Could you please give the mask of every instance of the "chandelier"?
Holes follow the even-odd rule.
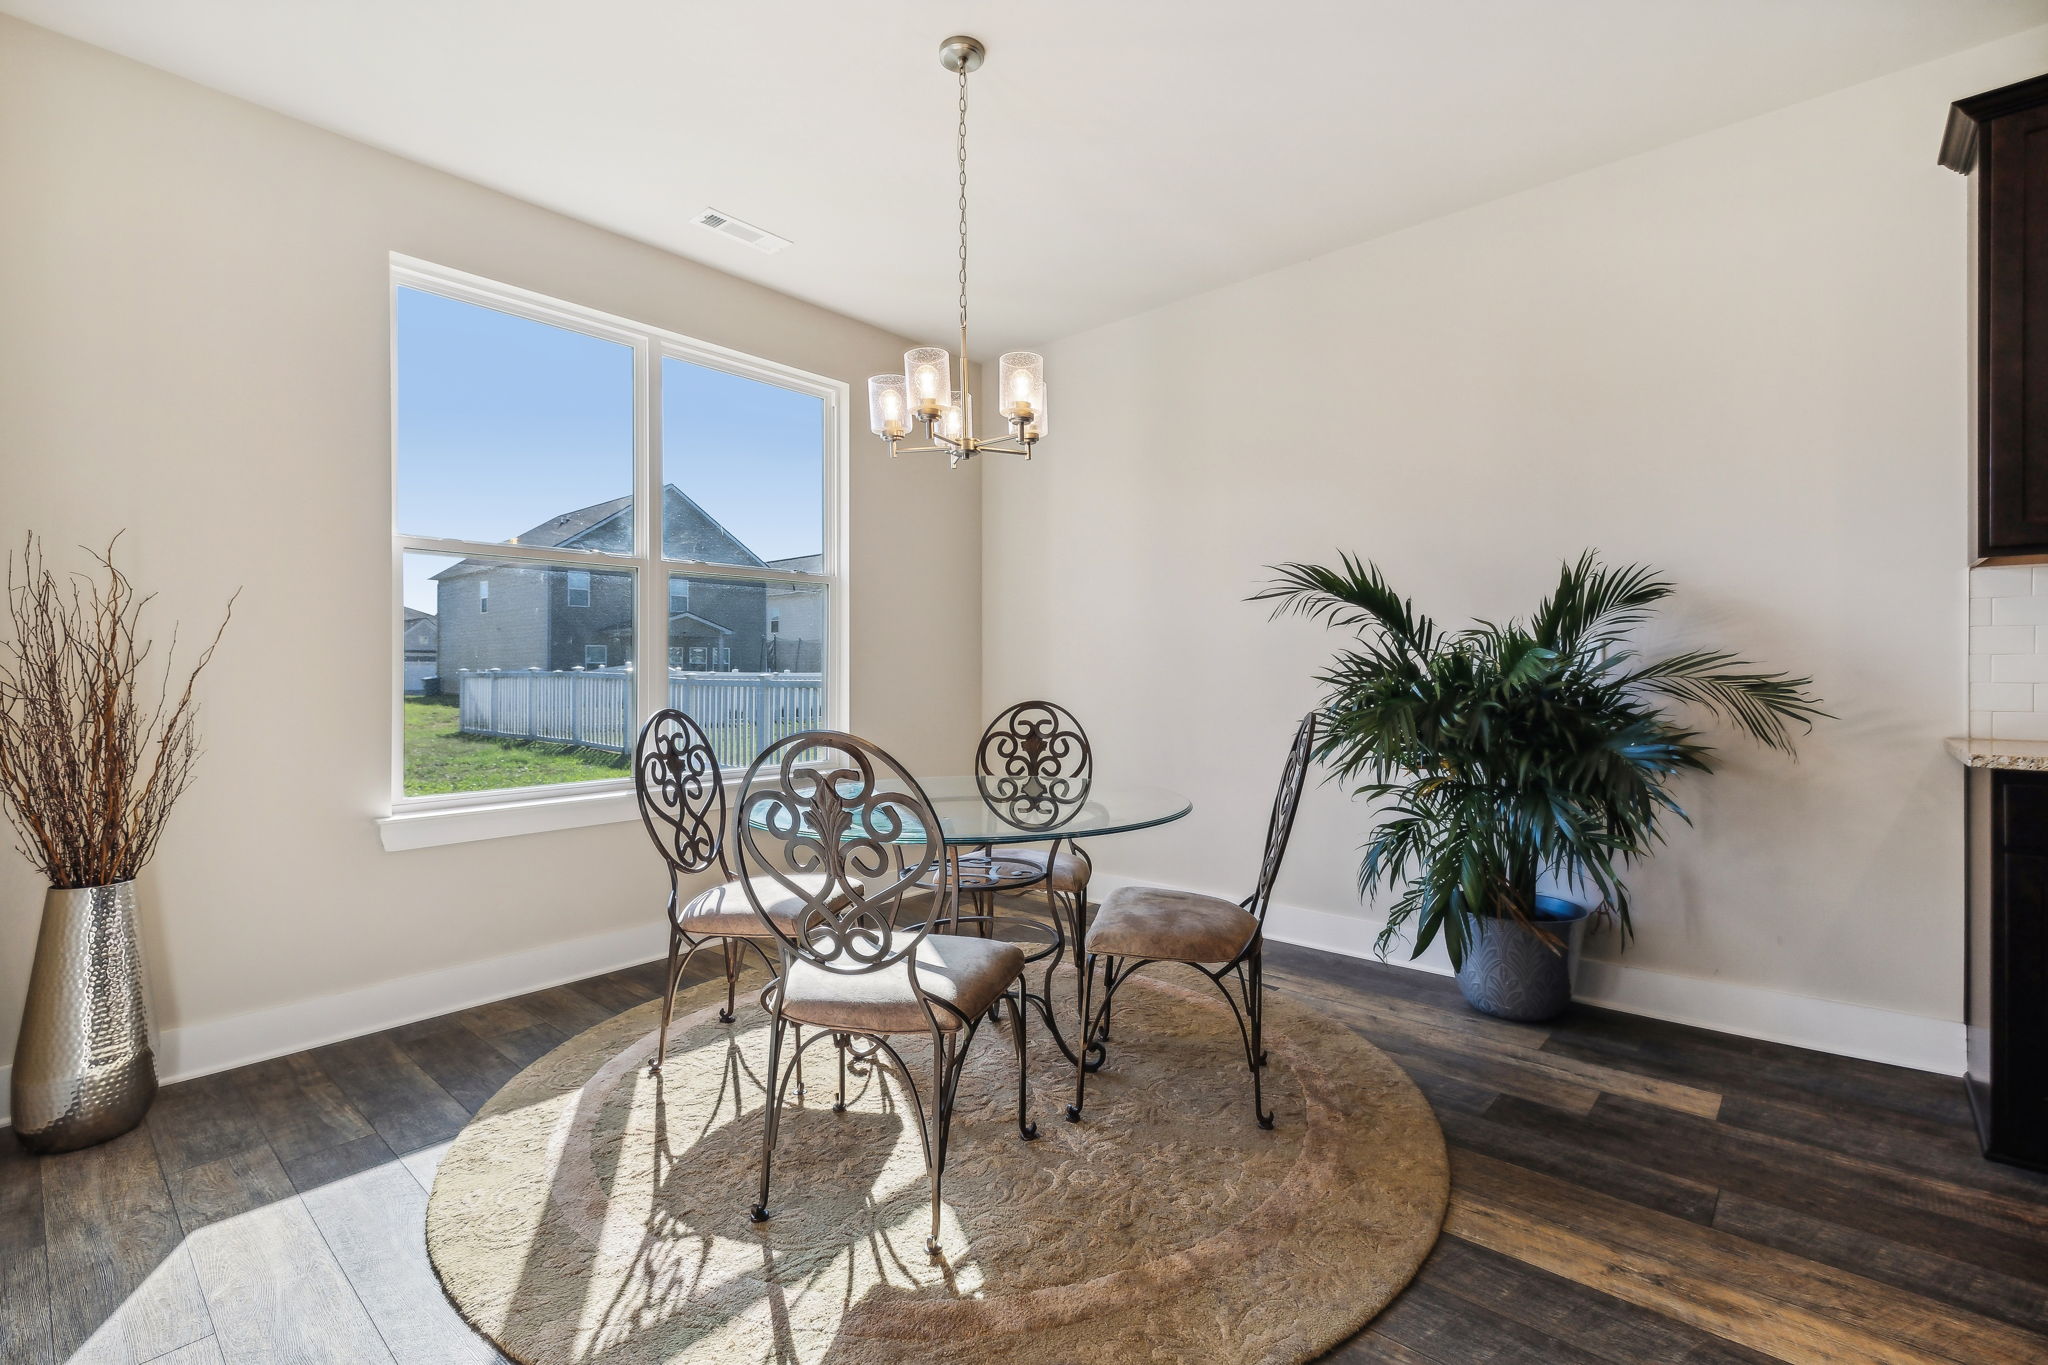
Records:
[[[871,431],[887,440],[892,457],[905,453],[947,453],[950,466],[983,453],[1022,454],[1028,461],[1034,444],[1047,430],[1043,356],[1029,352],[1010,352],[999,357],[998,404],[1005,427],[996,435],[976,436],[968,341],[968,195],[967,156],[968,74],[980,67],[986,55],[984,45],[972,37],[954,36],[940,46],[940,64],[958,75],[957,127],[959,388],[954,388],[952,359],[944,347],[918,347],[905,352],[903,372],[874,376],[868,380]],[[926,445],[903,445],[920,423]]]

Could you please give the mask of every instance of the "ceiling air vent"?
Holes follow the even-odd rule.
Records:
[[[698,225],[751,246],[764,253],[773,254],[791,245],[790,241],[718,210],[707,208],[694,217]]]

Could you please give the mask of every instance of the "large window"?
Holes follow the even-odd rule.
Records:
[[[399,577],[401,658],[393,673],[400,714],[394,806],[454,805],[550,793],[567,783],[626,784],[629,750],[642,720],[663,705],[684,708],[715,738],[724,765],[744,766],[765,743],[805,727],[842,723],[833,620],[842,611],[838,503],[843,385],[673,334],[413,262],[393,266],[395,561]]]

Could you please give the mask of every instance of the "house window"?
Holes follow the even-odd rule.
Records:
[[[843,682],[826,650],[827,620],[843,584],[837,527],[845,385],[651,327],[420,263],[393,260],[395,527],[403,607],[439,620],[433,663],[441,695],[403,694],[403,619],[395,625],[394,687],[402,742],[393,809],[502,802],[568,782],[630,787],[629,755],[640,724],[662,706],[706,706],[686,672],[802,673],[777,683],[772,730],[842,724]],[[780,734],[711,726],[734,747],[719,759],[740,768]],[[792,654],[790,601],[808,603],[807,632]],[[667,668],[633,668],[637,645]],[[718,706],[748,706],[748,699],[720,692]],[[533,761],[534,742],[552,746],[546,762]],[[727,691],[752,685],[744,676],[716,684]],[[477,611],[450,613],[473,593]]]

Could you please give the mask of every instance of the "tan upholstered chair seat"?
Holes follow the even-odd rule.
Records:
[[[1061,893],[1078,894],[1085,886],[1088,864],[1078,856],[1064,850],[1053,857],[1044,849],[997,846],[991,855],[995,861],[1021,864],[1034,868],[1040,877],[1045,877],[1050,857],[1052,889]]]
[[[788,1020],[825,1028],[874,1033],[927,1032],[931,1024],[913,986],[907,961],[864,974],[834,973],[801,959],[791,963],[785,982],[783,1012]],[[997,940],[934,933],[926,936],[916,948],[917,986],[935,1002],[945,1001],[970,1020],[987,1010],[1022,972],[1025,956],[1018,946]],[[934,1003],[932,1012],[942,1029],[953,1031],[961,1025],[951,1012]]]
[[[755,913],[741,882],[736,880],[705,891],[688,902],[682,912],[682,928],[694,938],[728,936],[768,939],[771,935]],[[765,910],[787,932],[793,934],[806,902],[770,875],[749,879]],[[826,886],[825,876],[794,876],[788,879],[815,894]]]
[[[1233,959],[1250,941],[1259,924],[1251,914],[1233,902],[1201,894],[1146,887],[1124,887],[1107,897],[1086,936],[1086,951],[1092,954],[1198,963],[1224,963]]]

